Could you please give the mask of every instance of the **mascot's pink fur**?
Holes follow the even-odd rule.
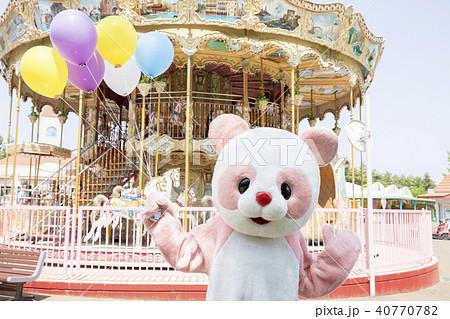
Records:
[[[337,153],[337,137],[331,130],[323,128],[312,128],[305,131],[299,137],[287,131],[270,128],[249,129],[248,124],[239,117],[227,114],[220,116],[212,122],[209,134],[211,144],[219,154],[212,181],[213,201],[219,214],[203,225],[198,226],[188,233],[184,231],[174,213],[174,206],[163,194],[152,193],[148,198],[145,224],[167,261],[179,271],[209,274],[207,300],[298,300],[298,296],[316,298],[329,294],[344,282],[355,263],[360,252],[360,241],[356,234],[348,230],[341,230],[335,237],[333,228],[327,224],[322,230],[325,249],[314,258],[309,252],[300,228],[308,221],[316,206],[319,192],[320,180],[319,166],[327,165]],[[160,208],[163,214],[159,220],[153,221],[147,218],[155,215]]]

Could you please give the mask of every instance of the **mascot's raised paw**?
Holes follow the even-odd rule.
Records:
[[[298,136],[287,131],[271,128],[250,128],[244,120],[234,115],[224,113],[210,123],[209,142],[219,155],[214,170],[212,181],[212,198],[218,214],[204,224],[185,232],[167,201],[155,195],[148,200],[149,213],[155,214],[157,209],[168,210],[159,219],[145,223],[168,263],[178,270],[209,274],[207,300],[298,300],[299,295],[308,298],[320,297],[330,293],[345,281],[359,253],[359,239],[349,231],[341,231],[335,238],[332,227],[324,227],[325,249],[314,258],[308,251],[307,243],[301,233],[301,227],[305,225],[314,211],[318,200],[320,185],[320,167],[329,164],[336,154],[338,145],[337,136],[331,130],[323,128],[309,128]]]
[[[322,232],[325,252],[329,255],[333,262],[336,263],[336,267],[341,269],[346,275],[350,272],[354,265],[359,255],[361,247],[360,241],[357,235],[352,231],[345,229],[339,230],[336,236],[334,234],[334,229],[329,225],[323,225]]]

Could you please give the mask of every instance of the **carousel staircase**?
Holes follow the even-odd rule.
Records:
[[[113,188],[119,185],[123,186],[131,182],[133,178],[137,175],[139,164],[136,159],[127,157],[120,144],[107,147],[98,147],[95,158],[85,160],[86,166],[81,174],[80,183],[81,194],[80,205],[92,205],[95,197],[99,195],[103,195],[109,198],[112,194]]]

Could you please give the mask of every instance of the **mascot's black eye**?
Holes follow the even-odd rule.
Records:
[[[238,188],[241,195],[242,194],[249,188],[250,184],[250,180],[247,178],[245,178],[243,179],[239,182]]]
[[[289,185],[285,183],[284,182],[281,186],[281,193],[283,197],[287,200],[290,198],[291,194],[291,189]]]

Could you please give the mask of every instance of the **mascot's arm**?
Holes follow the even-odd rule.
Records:
[[[324,251],[320,252],[315,260],[309,252],[305,240],[302,235],[300,238],[300,244],[303,256],[303,267],[300,271],[299,286],[299,295],[306,298],[316,298],[324,296],[330,293],[343,283],[352,269],[359,255],[361,247],[360,241],[357,235],[353,232],[349,230],[340,230],[335,238],[334,233],[334,229],[329,225],[325,225],[322,231],[324,243]]]
[[[178,270],[186,272],[209,273],[212,261],[214,257],[224,242],[231,232],[224,224],[221,218],[217,216],[211,219],[208,223],[195,227],[191,232],[187,233],[182,227],[178,219],[174,214],[175,211],[174,206],[162,193],[154,193],[149,195],[147,202],[148,211],[144,215],[145,224],[152,236],[168,263]],[[156,222],[147,219],[157,213],[160,207],[163,216]]]

